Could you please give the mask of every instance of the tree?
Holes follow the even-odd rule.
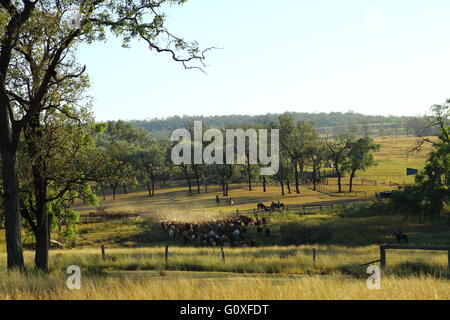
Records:
[[[421,117],[415,117],[410,119],[405,122],[405,126],[406,134],[408,135],[412,135],[416,137],[422,137],[427,135],[431,135],[433,132],[432,128],[430,128],[430,124],[425,118]]]
[[[279,117],[277,125],[280,131],[280,142],[281,148],[284,152],[285,156],[289,157],[294,171],[294,175],[296,194],[300,193],[299,184],[299,169],[302,174],[303,173],[303,169],[308,157],[307,152],[311,145],[315,144],[318,140],[318,136],[312,123],[301,121],[296,122],[291,113],[285,113]]]
[[[222,193],[224,197],[229,195],[229,185],[232,181],[232,179],[237,173],[237,166],[233,164],[215,164],[213,168],[214,175],[217,182],[222,188]]]
[[[9,269],[24,269],[20,229],[20,203],[17,160],[17,154],[21,132],[31,121],[40,115],[45,105],[44,101],[49,91],[59,80],[79,75],[85,71],[81,69],[78,74],[64,74],[64,66],[69,52],[76,49],[76,44],[84,42],[89,43],[106,38],[108,28],[113,34],[123,36],[125,46],[129,45],[132,38],[140,37],[146,41],[150,48],[160,53],[169,53],[174,61],[181,62],[186,69],[202,68],[205,50],[201,53],[196,42],[189,43],[169,32],[165,26],[165,16],[162,12],[164,4],[183,4],[185,0],[162,0],[157,2],[150,0],[135,1],[119,0],[112,4],[105,0],[90,1],[86,0],[79,1],[80,24],[74,29],[64,28],[67,13],[72,1],[31,0],[13,1],[1,1],[0,26],[2,37],[0,53],[0,150],[3,167],[2,171],[6,220],[7,264]],[[27,52],[23,50],[23,39],[38,40],[25,42],[34,46],[33,52],[38,53],[40,70],[37,84],[29,90],[31,97],[27,104],[29,108],[21,109],[17,102],[24,98],[14,82],[13,56],[19,56],[28,63]],[[201,61],[201,67],[189,65],[194,61]],[[30,71],[34,66],[29,64]],[[179,55],[183,52],[187,55]]]
[[[308,158],[307,163],[312,169],[312,175],[313,189],[315,192],[316,188],[317,180],[320,176],[320,169],[322,168],[323,164],[328,158],[328,154],[327,149],[323,141],[319,141],[318,143],[314,144],[309,147],[307,152]]]
[[[351,148],[353,140],[353,135],[345,133],[333,138],[331,138],[328,136],[325,137],[325,143],[328,149],[329,153],[329,157],[333,162],[334,168],[335,168],[338,180],[338,193],[342,192],[342,185],[341,181],[343,172],[342,166],[348,154],[348,152]]]
[[[433,151],[429,153],[427,161],[424,170],[417,175],[415,185],[402,187],[399,192],[394,193],[392,203],[393,209],[402,212],[408,216],[413,215],[428,219],[435,219],[445,212],[445,207],[448,206],[450,197],[450,101],[442,105],[436,105],[432,107],[433,116],[427,117],[429,124],[439,130],[439,139],[437,142],[421,136],[414,150],[418,150],[422,147],[424,143],[431,143],[433,147]],[[450,226],[450,213],[446,224]]]
[[[297,127],[297,124],[292,115],[288,113],[279,116],[277,125],[280,131],[280,144],[283,151],[285,157],[289,157],[291,160],[294,168],[295,174],[295,178],[296,194],[300,193],[299,186],[298,163],[301,156],[301,150],[297,147],[302,143],[300,140],[300,134]],[[282,193],[284,196],[284,174],[287,172],[280,172],[276,176],[281,185],[282,189]]]
[[[76,224],[79,220],[80,216],[78,212],[70,209],[75,199],[81,198],[90,204],[95,207],[99,207],[98,199],[87,184],[81,187],[81,192],[70,190],[60,197],[49,203],[49,215],[51,218],[52,229],[56,232],[59,242],[66,245],[73,246],[75,245],[77,240],[76,229]]]
[[[197,193],[200,194],[201,192],[201,183],[204,182],[205,177],[207,169],[207,166],[204,164],[196,164],[194,160],[194,155],[195,154],[191,153],[191,161],[190,165],[182,164],[180,167],[186,178],[188,183],[189,189],[189,193],[192,193],[191,186],[191,182],[189,174],[189,167],[194,174],[197,187]],[[186,128],[189,132],[191,137],[195,137],[194,128],[194,121],[190,121],[186,124]],[[191,141],[192,148],[195,148],[197,141]],[[202,151],[207,143],[203,141],[202,146]],[[207,127],[203,127],[203,130],[207,130]]]
[[[355,176],[357,171],[363,171],[367,169],[372,166],[376,165],[376,161],[374,159],[373,152],[379,151],[380,145],[374,143],[373,139],[367,136],[363,138],[360,138],[354,142],[348,152],[347,157],[344,161],[343,166],[343,171],[348,172],[350,175],[349,192],[352,192],[353,180]]]
[[[66,113],[71,109],[65,107],[66,114],[55,110],[46,113],[42,119],[37,119],[25,128],[24,133],[26,145],[26,154],[22,153],[21,178],[21,213],[35,236],[36,244],[35,263],[37,268],[47,271],[48,267],[48,252],[50,243],[52,223],[55,217],[49,215],[49,204],[52,209],[50,213],[59,212],[55,207],[62,204],[62,200],[68,192],[81,190],[88,191],[87,184],[90,179],[86,174],[85,169],[88,165],[90,149],[94,146],[92,138],[93,128],[89,114],[81,115],[82,111],[76,113],[72,111],[74,118],[68,118]],[[83,198],[85,194],[77,192],[78,197]]]
[[[30,168],[29,188],[24,191],[23,199],[20,200],[22,214],[26,219],[36,238],[36,253],[35,262],[37,267],[43,270],[47,270],[49,244],[51,232],[51,218],[48,213],[49,196],[56,200],[75,185],[84,183],[83,175],[79,170],[71,171],[74,161],[78,161],[77,156],[86,146],[91,145],[90,140],[86,138],[92,121],[89,109],[80,105],[80,101],[89,106],[89,99],[84,94],[85,89],[89,86],[88,80],[72,57],[67,57],[64,66],[56,68],[46,92],[42,94],[42,99],[35,100],[39,93],[29,88],[39,88],[41,84],[41,76],[49,63],[36,48],[51,40],[47,37],[42,39],[37,36],[37,31],[48,30],[40,25],[28,27],[28,37],[19,38],[16,50],[11,60],[12,64],[11,70],[12,78],[8,88],[8,93],[11,97],[11,102],[18,111],[26,112],[34,106],[43,112],[30,114],[28,121],[24,122],[23,135]],[[68,189],[50,196],[51,191],[66,187]],[[64,72],[65,76],[59,77],[60,73]],[[58,172],[64,168],[65,173]]]
[[[292,170],[294,165],[290,157],[289,157],[285,154],[282,153],[284,152],[280,152],[279,159],[279,168],[278,172],[274,175],[275,179],[280,183],[281,193],[281,195],[285,196],[285,183],[287,184],[290,194],[290,183],[293,170]]]
[[[9,78],[9,70],[14,48],[19,38],[22,28],[30,18],[37,2],[24,0],[20,8],[10,1],[2,1],[1,5],[3,9],[1,13],[1,30],[2,38],[0,52],[0,150],[2,163],[3,193],[5,213],[5,229],[7,253],[7,265],[9,269],[24,269],[24,263],[22,251],[21,235],[20,214],[19,184],[18,177],[17,154],[20,135],[26,121],[17,121],[15,118],[14,106],[11,102],[8,94]]]
[[[160,170],[164,165],[164,155],[165,155],[163,147],[155,141],[153,141],[140,148],[132,155],[134,167],[134,170],[141,176],[141,180],[148,192],[150,198],[155,195],[155,183],[157,175]]]
[[[113,191],[113,200],[116,200],[117,188],[123,185],[136,183],[136,174],[133,169],[131,159],[133,152],[133,146],[124,141],[115,141],[106,145],[102,150],[103,156],[103,160],[106,164],[104,175],[104,180],[106,183]]]

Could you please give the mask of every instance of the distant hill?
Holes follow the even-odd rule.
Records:
[[[291,112],[295,119],[315,123],[319,133],[324,133],[328,132],[333,133],[346,130],[350,130],[361,133],[366,132],[371,135],[389,136],[390,135],[396,136],[405,134],[405,123],[415,117],[399,116],[381,116],[365,115],[353,112],[308,113]],[[267,114],[263,115],[233,115],[211,116],[176,116],[160,119],[134,120],[128,121],[135,126],[150,131],[155,138],[160,139],[167,139],[173,130],[184,127],[189,122],[195,120],[202,120],[205,125],[217,128],[237,127],[242,126],[244,127],[261,124],[269,124],[277,120],[280,114]]]

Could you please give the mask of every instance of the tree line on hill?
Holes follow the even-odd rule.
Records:
[[[316,129],[319,134],[324,134],[332,132],[334,134],[342,133],[348,130],[361,135],[380,136],[387,136],[410,135],[414,136],[431,135],[437,135],[436,128],[430,128],[424,117],[401,116],[364,115],[351,111],[344,113],[340,112],[320,113],[290,112],[295,121],[301,121],[314,123]],[[156,118],[145,120],[134,120],[128,121],[135,126],[152,132],[154,138],[160,140],[164,140],[169,138],[173,130],[182,127],[187,123],[196,120],[200,120],[209,126],[222,129],[235,126],[242,127],[254,127],[260,125],[267,125],[276,121],[281,114],[272,113],[261,115],[231,115],[209,116],[176,116],[160,119]]]

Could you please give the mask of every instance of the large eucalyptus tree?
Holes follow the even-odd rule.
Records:
[[[196,42],[187,42],[171,33],[166,27],[164,12],[169,5],[183,4],[186,0],[80,0],[76,1],[54,0],[0,0],[0,34],[1,38],[0,57],[0,150],[2,163],[7,251],[7,264],[10,269],[14,268],[23,269],[24,265],[21,242],[20,196],[19,189],[17,157],[21,133],[29,124],[38,119],[45,108],[59,107],[47,103],[50,92],[63,81],[81,76],[84,72],[84,67],[74,70],[66,70],[67,63],[80,43],[91,43],[104,40],[111,34],[122,37],[124,46],[128,46],[133,38],[140,38],[148,43],[149,48],[159,53],[168,53],[173,60],[179,62],[186,68],[203,68],[204,51],[200,51]],[[33,86],[15,81],[17,72],[25,72],[32,80]],[[25,62],[25,65],[18,65],[19,60]]]

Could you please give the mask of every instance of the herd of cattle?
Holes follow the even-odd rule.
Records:
[[[171,239],[181,239],[187,243],[195,243],[199,245],[209,246],[254,247],[258,245],[254,239],[247,239],[247,231],[252,228],[256,228],[257,233],[263,233],[267,236],[270,236],[271,230],[268,225],[268,218],[264,217],[260,219],[257,215],[253,218],[241,215],[220,220],[212,220],[194,223],[184,223],[172,221],[165,221],[161,222],[161,226]]]

